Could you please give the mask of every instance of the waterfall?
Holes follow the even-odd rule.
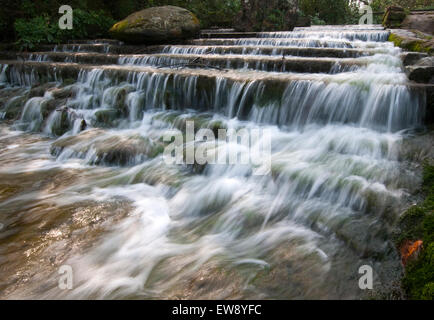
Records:
[[[287,32],[260,33],[250,38],[212,38],[191,40],[188,44],[152,47],[152,53],[137,54],[137,50],[112,41],[77,42],[56,46],[47,51],[28,55],[25,62],[10,62],[0,67],[0,95],[7,103],[0,102],[0,117],[13,110],[20,110],[13,124],[2,122],[0,173],[5,185],[14,186],[3,193],[0,185],[0,210],[8,208],[4,224],[14,225],[28,246],[28,258],[20,258],[21,244],[10,245],[3,256],[5,260],[15,259],[32,270],[26,289],[17,284],[4,293],[5,297],[35,296],[41,286],[47,289],[39,298],[152,298],[339,299],[357,299],[365,297],[358,287],[358,267],[367,264],[376,267],[376,283],[385,286],[399,276],[400,262],[391,240],[394,225],[418,179],[404,153],[403,142],[424,125],[426,93],[407,79],[400,57],[401,50],[387,41],[389,33],[380,26],[367,26],[315,26]],[[253,175],[259,165],[242,163],[170,164],[164,162],[165,134],[185,134],[189,121],[194,123],[194,140],[181,144],[182,155],[190,147],[210,146],[209,153],[240,159],[251,151],[234,140],[218,138],[215,144],[199,135],[201,129],[267,131],[270,137],[271,174]],[[74,268],[75,282],[73,291],[60,292],[52,276],[60,265],[70,265]],[[12,279],[21,279],[15,268],[5,267],[4,274]],[[259,146],[266,138],[262,136],[254,145]],[[2,145],[12,141],[14,148]]]

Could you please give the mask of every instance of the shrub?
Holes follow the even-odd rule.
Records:
[[[317,14],[311,17],[311,24],[314,25],[326,25],[326,22],[323,20],[319,18],[319,14]]]
[[[50,23],[50,18],[46,15],[42,15],[28,20],[22,19],[17,19],[14,24],[15,31],[19,40],[17,42],[20,47],[24,49],[32,49],[36,46],[43,43],[51,43],[56,40],[56,35],[57,31],[55,27]]]
[[[58,43],[70,39],[78,39],[103,37],[107,35],[107,30],[114,24],[114,20],[102,11],[85,11],[77,8],[73,13],[73,30],[61,30],[58,26],[58,17],[55,19],[45,15],[38,16],[30,19],[17,19],[14,25],[15,31],[18,39],[17,44],[23,49],[33,49],[41,44],[49,43]]]

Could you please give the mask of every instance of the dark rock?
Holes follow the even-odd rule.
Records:
[[[29,98],[36,97],[43,97],[48,90],[51,89],[56,88],[57,84],[55,83],[49,82],[47,83],[34,85],[31,89],[29,94]]]
[[[405,52],[400,55],[401,59],[403,62],[404,66],[414,65],[415,64],[420,60],[428,56],[426,53],[410,52]]]
[[[109,31],[112,36],[119,40],[131,43],[141,43],[146,44],[159,43],[171,41],[177,41],[192,38],[198,35],[200,31],[200,23],[196,16],[188,10],[179,7],[171,6],[163,6],[145,9],[134,13],[123,20],[115,24]]]
[[[391,6],[386,9],[386,10],[385,14],[383,18],[383,25],[389,28],[399,28],[406,17],[406,14],[403,8],[396,6]]]
[[[434,124],[434,87],[432,84],[431,86],[427,86],[426,91],[426,97],[427,101],[426,106],[426,114],[425,119],[426,124],[430,125]]]
[[[415,65],[406,67],[406,71],[410,80],[420,83],[434,84],[434,57],[426,57],[418,61]]]
[[[5,105],[4,113],[4,118],[9,120],[18,119],[20,116],[23,110],[23,108],[28,99],[28,98],[27,94],[23,96],[18,96],[9,100]]]
[[[406,68],[407,73],[410,80],[420,83],[427,83],[434,84],[434,67],[416,66],[410,66]]]
[[[57,136],[61,136],[69,130],[70,126],[70,124],[68,120],[68,110],[67,108],[63,108],[58,111],[57,110],[54,112],[60,112],[60,119],[59,121],[54,123],[52,128],[51,129],[52,133]]]
[[[86,130],[87,126],[87,124],[85,120],[83,119],[81,122],[80,127],[80,131],[82,131]]]
[[[52,96],[55,99],[66,99],[71,97],[74,95],[74,91],[73,88],[69,87],[70,88],[57,88],[49,89],[48,91]]]

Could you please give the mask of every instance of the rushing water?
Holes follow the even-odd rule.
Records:
[[[62,88],[50,88],[42,96],[28,97],[29,86],[43,79],[36,69],[24,72],[12,66],[3,65],[0,73],[1,96],[11,96],[1,111],[3,117],[18,101],[23,101],[19,120],[0,124],[0,269],[0,298],[158,298],[347,299],[363,297],[365,293],[358,288],[359,266],[368,264],[374,268],[376,288],[386,288],[399,277],[401,266],[390,236],[397,217],[405,205],[407,196],[419,182],[408,163],[402,161],[401,144],[410,132],[422,125],[425,101],[422,93],[409,87],[399,58],[400,50],[386,42],[387,32],[378,27],[340,27],[317,27],[286,33],[263,33],[260,38],[235,40],[217,39],[197,40],[190,46],[170,46],[163,49],[164,59],[151,56],[119,56],[118,65],[82,69],[75,82]],[[208,165],[201,167],[166,164],[163,160],[163,135],[169,130],[183,130],[188,119],[200,128],[267,128],[271,133],[271,175],[256,176],[249,165]],[[190,55],[213,56],[228,60],[235,54],[262,61],[266,45],[268,56],[276,55],[284,46],[350,48],[358,50],[356,67],[344,70],[337,67],[327,73],[297,73],[249,64],[230,70],[176,68],[175,64],[188,60]],[[58,289],[59,269],[63,265],[72,266],[75,288],[66,291]],[[230,142],[220,141],[216,148],[240,154],[246,151]],[[72,93],[61,106],[49,107],[58,100],[59,89]],[[85,46],[77,45],[55,47],[55,51],[80,52]],[[43,64],[51,58],[45,54],[28,59]],[[58,86],[63,82],[54,71],[47,76]],[[93,44],[108,52],[111,44]],[[345,59],[336,59],[336,65],[345,63]],[[302,63],[302,58],[289,57]]]

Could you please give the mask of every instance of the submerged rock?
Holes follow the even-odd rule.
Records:
[[[153,158],[164,152],[164,145],[158,141],[136,134],[127,135],[117,134],[111,134],[99,129],[90,129],[75,136],[70,136],[59,139],[52,144],[51,149],[51,153],[58,157],[62,156],[66,158],[84,158],[88,160],[90,164],[101,165],[120,165],[124,166],[143,162],[146,159]]]
[[[200,23],[196,16],[188,10],[179,7],[171,6],[163,6],[145,9],[134,13],[123,20],[115,24],[109,31],[112,36],[119,40],[131,43],[141,43],[146,44],[180,40],[191,38],[199,34],[200,30]]]
[[[57,83],[53,82],[48,82],[46,83],[33,85],[29,93],[29,98],[36,97],[43,97],[47,91],[52,90],[54,91],[57,87],[58,86]]]
[[[100,110],[95,113],[95,117],[97,124],[97,125],[105,127],[110,126],[112,126],[114,121],[118,118],[119,114],[118,110],[112,109],[103,109],[105,110]]]

